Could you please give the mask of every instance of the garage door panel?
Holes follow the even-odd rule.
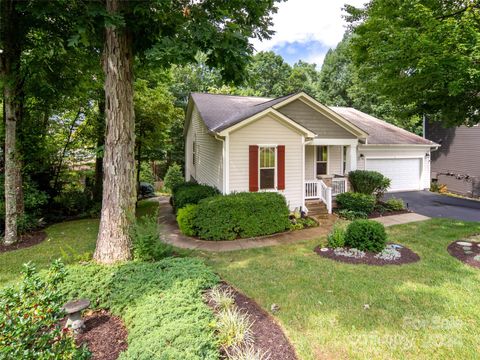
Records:
[[[422,187],[420,185],[421,163],[419,158],[411,159],[366,159],[366,169],[380,172],[385,176],[391,179],[391,185],[388,191],[395,191],[418,190]]]

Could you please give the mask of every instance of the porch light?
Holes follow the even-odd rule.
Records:
[[[362,160],[364,158],[364,154],[361,154],[359,155]]]

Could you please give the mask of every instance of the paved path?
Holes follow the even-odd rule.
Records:
[[[165,242],[179,248],[216,252],[221,252],[263,247],[293,243],[304,240],[313,239],[327,235],[330,231],[334,223],[336,218],[332,216],[322,221],[318,227],[268,236],[254,239],[244,239],[229,241],[210,241],[200,240],[185,236],[181,233],[178,227],[171,207],[168,198],[160,196],[159,200],[160,204],[159,209],[159,222],[162,226],[161,231],[161,239]]]
[[[466,221],[480,221],[480,201],[466,199],[432,193],[428,191],[413,191],[411,192],[403,192],[386,194],[387,198],[395,197],[403,199],[408,205],[409,209],[419,214],[433,218],[451,218]]]
[[[383,224],[384,226],[388,227],[388,226],[404,224],[413,222],[424,221],[430,219],[429,217],[415,213],[407,213],[405,214],[393,215],[382,217],[380,217],[372,219]]]

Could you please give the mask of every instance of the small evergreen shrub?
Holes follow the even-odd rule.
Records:
[[[403,200],[398,198],[389,198],[385,203],[386,206],[389,210],[394,211],[400,211],[405,209],[405,205]]]
[[[354,192],[370,195],[376,195],[378,198],[382,196],[388,188],[390,186],[391,180],[386,177],[380,173],[376,171],[357,170],[349,172],[348,177],[350,183]]]
[[[164,181],[164,186],[167,191],[172,192],[175,188],[176,187],[181,184],[185,182],[183,175],[181,167],[177,164],[175,163],[169,167],[165,176]]]
[[[173,251],[171,246],[161,241],[156,216],[149,216],[147,215],[136,221],[132,229],[132,239],[133,255],[135,260],[146,261],[156,261],[172,255]]]
[[[0,293],[0,358],[5,359],[86,359],[90,357],[87,349],[83,346],[78,348],[70,331],[63,331],[58,323],[65,316],[61,308],[65,300],[61,293],[60,288],[66,276],[65,268],[61,262],[55,261],[51,266],[45,278],[40,277],[33,265],[29,263],[24,265],[22,281],[18,287],[5,288]]]
[[[336,248],[343,247],[345,244],[345,231],[342,227],[335,225],[331,232],[329,233],[327,237],[328,243],[328,247],[331,248]]]
[[[336,201],[339,209],[342,209],[369,214],[373,211],[375,206],[376,201],[375,196],[361,193],[346,192],[336,195]]]
[[[182,233],[187,236],[196,236],[197,232],[195,228],[195,222],[198,210],[198,206],[193,204],[189,204],[184,207],[178,210],[177,217],[177,222]]]
[[[366,219],[368,218],[368,214],[364,212],[342,209],[343,210],[338,210],[338,214],[341,218],[352,221],[358,219]]]
[[[218,190],[215,188],[207,185],[203,185],[191,182],[187,182],[177,186],[174,190],[172,195],[173,205],[176,210],[180,209],[184,207],[188,204],[198,204],[202,200],[209,197],[215,196],[220,194]]]
[[[364,251],[380,252],[386,247],[387,236],[383,224],[369,220],[356,220],[348,225],[345,235],[345,245],[349,247]]]
[[[199,237],[208,240],[232,240],[238,238],[246,238],[272,234],[290,229],[290,222],[288,218],[289,212],[285,198],[280,194],[272,192],[268,192],[246,193],[236,193],[224,196],[217,196],[208,198],[199,202],[197,215],[195,219],[195,225]]]

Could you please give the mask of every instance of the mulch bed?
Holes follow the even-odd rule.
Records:
[[[116,360],[121,352],[127,350],[127,331],[121,319],[112,315],[107,310],[100,310],[84,316],[85,324],[84,332],[75,336],[77,345],[86,344],[92,355],[91,359],[96,360]]]
[[[328,251],[321,251],[322,247],[318,246],[313,250],[322,257],[331,259],[335,261],[346,263],[355,264],[362,264],[379,266],[394,265],[401,265],[405,264],[414,263],[420,260],[420,257],[414,252],[406,247],[405,248],[402,244],[402,248],[396,250],[400,251],[401,257],[394,260],[387,260],[375,258],[376,253],[371,252],[367,251],[364,257],[360,258],[356,258],[339,255],[336,255],[330,247]]]
[[[234,295],[235,303],[239,310],[247,314],[253,323],[252,328],[254,339],[253,347],[263,353],[267,352],[270,356],[270,359],[297,360],[297,356],[293,347],[283,332],[282,328],[276,322],[271,315],[264,310],[253,300],[247,297],[225,282],[221,286],[230,288]]]
[[[475,256],[480,256],[480,249],[479,242],[472,241],[468,239],[456,241],[450,244],[447,249],[450,255],[451,255],[464,263],[469,265],[473,267],[480,268],[480,261],[474,259]],[[462,245],[459,245],[458,242],[468,242],[472,244],[470,248],[471,253],[466,253]]]
[[[402,214],[411,213],[411,211],[406,209],[402,210],[394,211],[390,211],[381,213],[377,211],[374,211],[368,215],[368,218],[371,219],[376,218]]]
[[[38,231],[36,232],[29,233],[20,236],[19,242],[15,243],[16,244],[8,245],[0,244],[0,253],[16,250],[33,246],[38,244],[45,240],[47,236],[44,231]]]

